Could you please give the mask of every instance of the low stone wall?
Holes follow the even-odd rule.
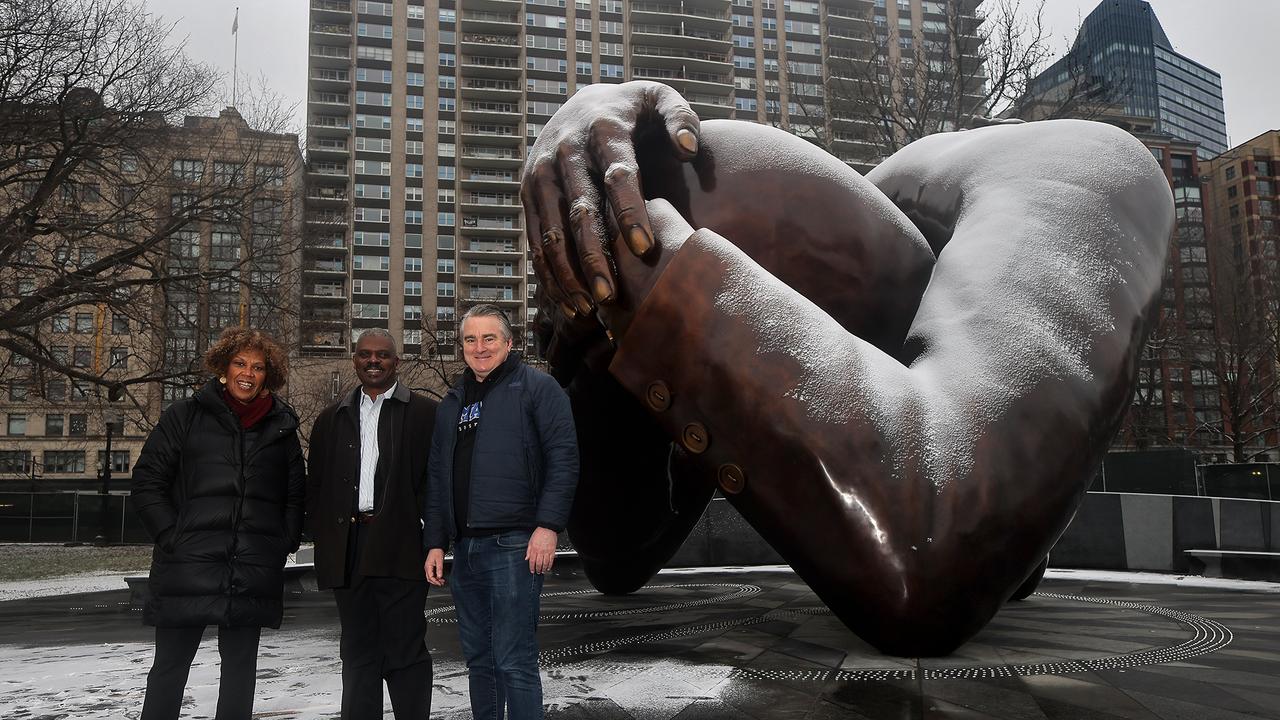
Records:
[[[1091,492],[1050,555],[1050,567],[1203,574],[1205,563],[1186,555],[1185,550],[1241,550],[1280,553],[1280,502],[1186,496]],[[668,567],[775,564],[783,562],[780,556],[755,532],[725,499],[716,497]],[[1257,579],[1280,580],[1280,563],[1237,558],[1223,561],[1221,571],[1224,575]]]

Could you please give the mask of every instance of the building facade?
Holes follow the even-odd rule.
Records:
[[[849,163],[865,163],[877,150],[867,139],[866,120],[832,114],[824,96],[838,62],[883,54],[886,63],[906,62],[915,44],[947,47],[948,18],[961,17],[976,37],[976,0],[587,0],[310,0],[308,152],[301,352],[315,356],[345,356],[356,334],[368,327],[387,327],[411,355],[455,357],[456,318],[471,304],[490,301],[506,308],[520,333],[516,346],[533,350],[532,305],[536,284],[523,235],[518,181],[527,150],[554,112],[582,85],[646,79],[667,83],[681,92],[702,119],[729,118],[775,124],[802,135],[830,137],[830,150]]]
[[[1176,52],[1149,3],[1144,0],[1103,0],[1084,20],[1071,50],[1032,81],[1030,95],[1034,97],[1050,97],[1063,86],[1079,82],[1086,86],[1088,94],[1101,101],[1116,104],[1124,115],[1152,119],[1155,131],[1198,144],[1201,159],[1209,159],[1228,149],[1221,78],[1218,73]]]
[[[298,250],[301,240],[301,157],[297,135],[254,131],[234,108],[227,108],[217,117],[187,117],[181,126],[158,125],[151,132],[151,156],[125,155],[109,178],[83,178],[65,184],[71,194],[89,186],[93,198],[76,208],[92,221],[94,214],[114,218],[110,237],[74,234],[53,251],[38,241],[10,268],[37,277],[0,278],[0,282],[42,286],[39,276],[68,266],[83,267],[114,252],[137,228],[138,258],[108,273],[139,281],[126,301],[72,306],[23,331],[40,342],[55,362],[101,382],[71,376],[1,349],[0,416],[0,488],[22,490],[92,489],[106,466],[123,489],[147,433],[165,406],[189,393],[204,374],[200,362],[206,348],[226,326],[247,324],[270,331],[288,346],[296,343],[298,300]],[[111,384],[140,378],[152,380],[113,390]]]
[[[1135,136],[1149,148],[1169,180],[1175,201],[1176,229],[1171,238],[1159,313],[1154,322],[1138,375],[1138,385],[1122,443],[1140,447],[1179,446],[1196,450],[1204,461],[1225,460],[1222,439],[1213,430],[1222,423],[1220,388],[1214,369],[1216,334],[1214,261],[1206,240],[1206,214],[1201,185],[1201,166],[1196,145],[1164,134],[1135,132]]]
[[[1230,149],[1206,163],[1206,202],[1211,208],[1209,234],[1211,251],[1220,258],[1217,269],[1218,285],[1223,289],[1218,298],[1222,376],[1227,389],[1224,399],[1228,437],[1238,445],[1240,459],[1277,459],[1280,442],[1280,400],[1278,393],[1277,361],[1280,351],[1280,241],[1277,187],[1280,177],[1280,131],[1271,130]]]

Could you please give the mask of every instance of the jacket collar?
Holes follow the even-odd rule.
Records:
[[[219,417],[225,417],[231,421],[238,427],[240,422],[234,413],[221,396],[221,385],[215,377],[207,382],[193,395],[193,399],[207,411]],[[273,394],[273,405],[264,418],[264,422],[280,413],[293,417],[296,424],[296,416],[290,407],[285,404],[279,397]]]
[[[521,353],[513,350],[502,364],[503,371],[501,376],[492,381],[497,385],[502,385],[508,382],[519,370],[523,364]],[[450,392],[456,392],[461,399],[468,378],[474,380],[474,374],[470,367],[466,367],[457,377],[456,382]]]
[[[363,389],[361,385],[357,384],[347,395],[343,400],[342,407],[353,411],[358,414],[360,398]],[[395,400],[407,404],[410,400],[411,392],[406,384],[402,381],[397,379],[395,388],[388,399]]]

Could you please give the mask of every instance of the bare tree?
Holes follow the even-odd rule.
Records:
[[[1070,67],[1067,80],[1047,95],[1034,96],[1030,93],[1032,82],[1051,59],[1051,36],[1042,22],[1044,0],[1028,8],[1019,0],[948,0],[923,3],[924,18],[910,30],[887,26],[887,17],[870,9],[863,11],[829,9],[826,49],[826,75],[820,88],[791,80],[792,72],[787,73],[788,106],[784,115],[781,101],[766,106],[766,116],[776,124],[799,125],[810,139],[831,153],[849,159],[851,152],[841,152],[842,147],[855,147],[854,156],[871,164],[909,143],[933,133],[969,127],[1005,115],[1034,115],[1034,119],[1063,116],[1088,116],[1100,101],[1096,88],[1088,83],[1082,68]]]
[[[288,113],[268,99],[255,107],[259,128],[253,129],[231,108],[219,119],[183,117],[212,103],[218,79],[209,67],[191,62],[180,47],[168,43],[171,27],[127,0],[0,0],[0,348],[9,351],[5,376],[39,395],[68,382],[72,393],[112,386],[115,396],[128,386],[160,380],[187,382],[199,371],[195,360],[211,334],[228,324],[278,321],[290,308],[287,286],[294,250],[285,226],[297,212],[283,188],[286,177],[297,171],[298,146],[282,147],[277,133]],[[96,338],[86,346],[62,345],[71,336]],[[121,334],[120,347],[107,347],[113,332]]]
[[[1258,456],[1280,447],[1280,377],[1276,362],[1280,354],[1280,296],[1275,279],[1276,264],[1274,254],[1258,258],[1262,271],[1245,275],[1242,265],[1217,284],[1217,319],[1213,362],[1208,369],[1217,382],[1221,401],[1221,411],[1200,425],[1199,430],[1209,434],[1231,448],[1233,463],[1253,462]],[[1266,239],[1261,245],[1275,248],[1275,239]]]

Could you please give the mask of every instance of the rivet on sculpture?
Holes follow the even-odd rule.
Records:
[[[865,178],[809,143],[772,127],[736,121],[701,122],[673,90],[653,82],[582,88],[547,124],[529,155],[521,190],[538,285],[543,353],[572,396],[580,435],[582,474],[569,532],[591,582],[604,593],[629,593],[645,584],[679,548],[717,488],[852,631],[885,653],[918,657],[949,653],[977,633],[1040,564],[1075,512],[1126,410],[1149,320],[1155,310],[1174,216],[1169,186],[1147,149],[1111,125],[1069,120],[999,125],[926,137],[891,156]]]

